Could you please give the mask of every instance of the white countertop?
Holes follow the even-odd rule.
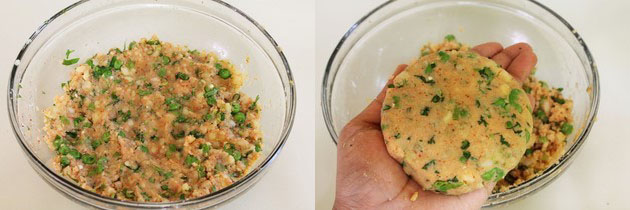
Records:
[[[314,145],[313,141],[314,111],[298,111],[292,132],[284,148],[275,160],[267,174],[254,186],[240,197],[226,205],[224,209],[314,209]],[[314,86],[320,84],[314,80],[313,42],[308,40],[314,40],[314,4],[290,0],[275,0],[273,5],[263,0],[253,0],[243,1],[229,0],[228,2],[242,10],[263,25],[284,50],[293,72],[297,90],[297,110],[315,110]],[[83,209],[85,208],[67,199],[45,183],[28,164],[25,156],[15,139],[8,120],[6,104],[6,90],[2,89],[0,99],[0,132],[5,136],[0,143],[0,205],[0,209]],[[29,35],[47,19],[57,12],[74,2],[73,0],[3,0],[0,9],[0,67],[4,70],[0,79],[0,87],[7,87],[9,73],[14,60]],[[300,32],[297,37],[295,32]]]
[[[541,0],[539,1],[561,15],[580,33],[590,49],[598,66],[601,83],[601,99],[597,120],[589,137],[576,159],[566,172],[546,187],[533,195],[510,205],[495,209],[630,209],[628,198],[630,194],[630,163],[630,130],[627,122],[630,117],[630,81],[630,56],[630,40],[630,29],[627,22],[630,18],[630,1],[622,0],[592,1],[588,0]],[[319,81],[321,80],[325,65],[332,51],[342,36],[354,22],[384,1],[368,0],[347,0],[343,1],[327,0],[317,0],[316,5],[316,68]],[[334,198],[334,188],[336,161],[335,147],[325,127],[320,108],[316,116],[316,209],[330,209]],[[317,97],[320,93],[318,86]]]

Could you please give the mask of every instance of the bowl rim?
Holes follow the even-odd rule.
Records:
[[[591,70],[592,77],[591,92],[592,98],[588,112],[586,124],[575,139],[575,143],[570,147],[566,149],[564,154],[560,157],[556,163],[550,166],[538,176],[509,189],[508,191],[490,194],[489,199],[483,207],[499,205],[526,197],[539,190],[553,181],[571,164],[573,157],[580,149],[591,131],[599,108],[600,90],[598,70],[591,52],[582,38],[579,34],[566,20],[553,10],[535,0],[522,0],[525,2],[529,2],[550,14],[563,24],[573,35],[577,42],[581,45]],[[344,52],[343,57],[337,58],[338,55],[346,42],[365,21],[373,15],[398,0],[388,0],[370,11],[353,24],[343,36],[335,47],[327,63],[325,71],[322,79],[321,94],[320,98],[321,102],[322,112],[327,129],[335,146],[338,144],[338,137],[333,124],[330,100],[336,76],[339,71],[338,67],[332,67],[337,59],[344,60],[348,52]],[[536,183],[541,180],[545,181],[538,187],[527,191],[520,195],[515,196],[505,200],[495,201],[489,200],[498,198],[502,196],[518,192],[522,189]],[[549,177],[555,170],[559,170],[556,175]],[[360,35],[356,41],[360,40],[363,35]],[[423,6],[421,3],[413,7]],[[424,1],[422,0],[411,0],[418,2]]]
[[[45,21],[31,34],[19,52],[13,65],[9,79],[7,90],[7,107],[12,129],[18,143],[23,150],[30,161],[29,162],[34,169],[39,169],[50,178],[56,182],[62,185],[68,190],[109,205],[134,208],[149,208],[182,207],[201,204],[205,202],[213,200],[229,193],[248,183],[254,184],[258,181],[257,177],[264,174],[271,163],[275,160],[286,143],[294,123],[297,97],[296,95],[295,84],[288,61],[282,49],[271,35],[267,31],[264,27],[244,12],[233,6],[221,0],[210,0],[220,6],[228,9],[244,18],[257,29],[266,39],[278,55],[282,63],[281,64],[286,70],[286,81],[282,81],[285,94],[287,109],[284,116],[285,125],[280,134],[279,140],[275,145],[269,156],[261,162],[259,166],[251,170],[247,175],[230,185],[219,190],[203,196],[187,200],[171,202],[135,202],[125,201],[107,197],[88,191],[64,178],[37,158],[35,154],[28,148],[21,135],[21,131],[16,114],[16,107],[17,103],[16,98],[17,92],[12,89],[15,84],[19,84],[22,79],[16,80],[18,68],[22,60],[23,55],[29,48],[31,44],[48,25],[67,12],[88,2],[97,0],[81,0],[70,5],[61,10]],[[235,198],[252,187],[252,184],[248,186],[235,194],[210,206],[216,206]],[[64,193],[64,195],[76,201],[94,206],[94,204],[86,202],[73,196],[69,196]],[[50,180],[44,178],[42,173],[37,173],[51,186]],[[161,2],[161,4],[172,4],[172,2]],[[59,191],[58,186],[52,187]],[[206,6],[203,2],[199,6]],[[280,74],[281,69],[276,68]],[[183,5],[177,6],[188,7]]]

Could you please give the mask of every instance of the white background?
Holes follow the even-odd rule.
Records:
[[[598,66],[601,79],[601,100],[597,120],[589,137],[574,162],[563,175],[543,189],[529,197],[498,209],[630,209],[630,139],[630,124],[627,123],[630,118],[630,68],[630,26],[630,1],[624,0],[538,0],[561,15],[580,33],[590,49]],[[332,51],[342,36],[355,21],[385,1],[367,0],[316,0],[316,60],[317,78],[321,80],[326,63]],[[316,118],[316,209],[331,209],[334,197],[334,186],[336,162],[336,149],[325,127],[319,106]],[[321,87],[317,87],[317,96],[319,97]]]
[[[314,42],[314,1],[273,0],[273,4],[263,0],[253,0],[243,1],[229,0],[228,2],[242,10],[266,28],[284,50],[294,75],[298,97],[296,120],[287,143],[267,173],[259,182],[243,195],[224,207],[226,209],[314,209],[314,130],[315,102],[313,87],[320,83],[314,81]],[[23,152],[17,143],[8,121],[6,104],[6,89],[9,75],[14,59],[29,35],[47,19],[57,12],[74,2],[73,0],[2,0],[0,8],[0,85],[0,132],[2,136],[0,142],[0,209],[80,209],[84,208],[67,199],[46,184],[28,164]]]

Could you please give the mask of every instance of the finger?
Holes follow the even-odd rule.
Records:
[[[393,83],[393,78],[405,69],[407,66],[406,64],[402,64],[398,66],[393,74],[389,79],[385,86],[378,95],[360,114],[355,117],[352,121],[364,122],[365,123],[376,124],[376,125],[380,124],[380,117],[382,104],[386,94],[387,86]]]
[[[471,50],[481,55],[482,56],[490,58],[491,57],[497,54],[503,50],[503,48],[501,44],[496,42],[490,42],[479,45],[476,46]]]
[[[511,46],[504,49],[504,50],[490,58],[493,60],[503,68],[507,68],[511,63],[520,53],[529,51],[533,51],[529,44],[525,43],[518,43]]]
[[[537,62],[537,57],[533,51],[523,51],[516,57],[506,69],[511,75],[521,82],[525,82],[525,81],[535,66]]]

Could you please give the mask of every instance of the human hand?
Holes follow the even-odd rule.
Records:
[[[382,103],[385,97],[386,88],[383,88],[379,95],[358,115],[345,126],[341,133],[337,149],[337,165],[336,194],[334,209],[479,209],[490,194],[494,184],[482,189],[458,196],[449,196],[423,190],[419,185],[404,172],[400,164],[388,154],[384,141],[380,125]],[[503,67],[520,82],[524,82],[536,64],[537,59],[530,46],[525,43],[519,43],[504,49],[499,43],[490,42],[476,46],[472,50],[483,56],[490,58]],[[399,65],[387,84],[391,84],[394,77],[405,69],[407,65]],[[417,191],[417,200],[412,201],[411,197]]]

